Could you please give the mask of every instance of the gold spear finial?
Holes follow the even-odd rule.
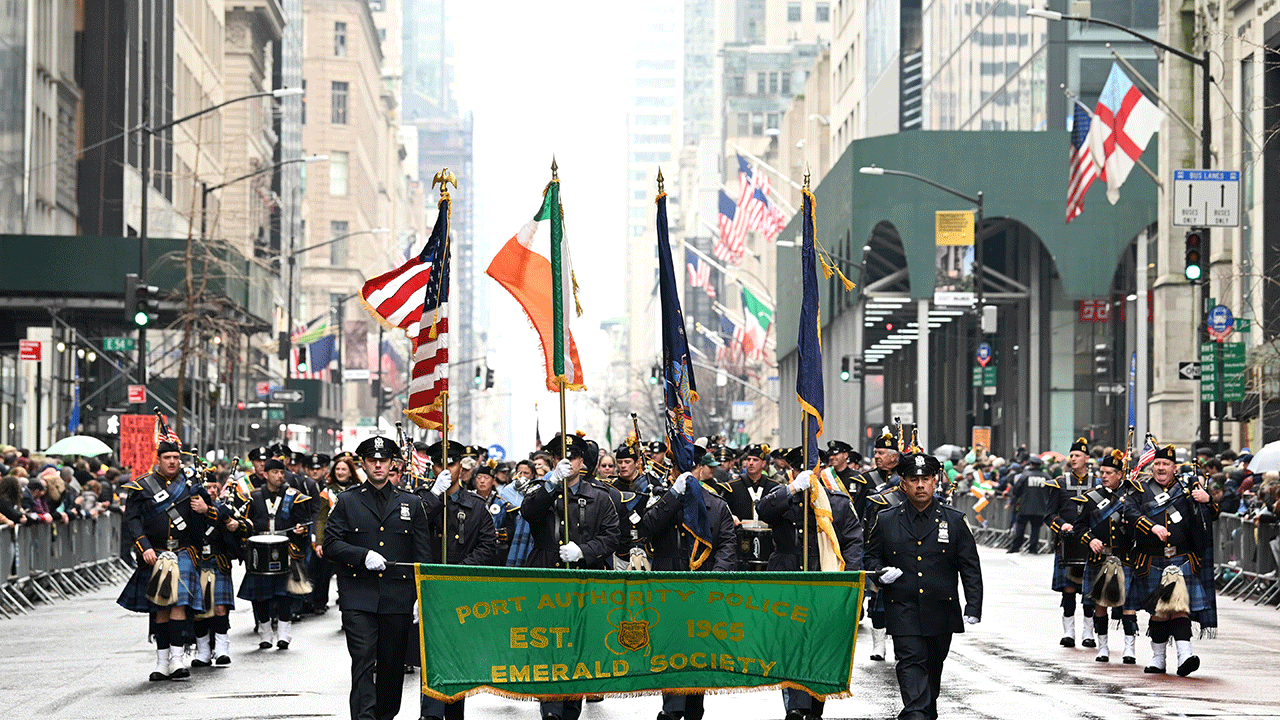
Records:
[[[554,180],[558,180],[558,166],[554,154],[553,155],[553,159],[551,164],[552,178]]]
[[[664,192],[664,178],[660,167],[659,166],[656,180],[658,185],[658,191],[660,194]]]
[[[441,188],[441,194],[442,198],[449,196],[448,186],[451,182],[457,189],[457,178],[446,166],[433,176],[432,188],[439,184]]]
[[[806,168],[803,180],[803,185],[805,190],[810,190],[810,168],[808,163],[806,163]]]

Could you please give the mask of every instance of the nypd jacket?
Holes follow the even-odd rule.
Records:
[[[897,567],[904,573],[896,581],[881,588],[885,601],[886,627],[890,635],[934,636],[965,631],[957,586],[963,585],[965,600],[964,615],[981,618],[983,586],[976,544],[962,512],[935,499],[925,510],[924,531],[917,530],[913,521],[916,510],[909,501],[879,512],[873,523],[864,560],[864,569],[874,573],[885,567]]]
[[[325,559],[334,563],[343,610],[349,610],[387,614],[410,614],[417,597],[413,567],[394,563],[426,563],[431,561],[429,525],[423,502],[415,495],[393,488],[382,512],[378,512],[373,487],[366,482],[340,493],[326,523],[323,546]],[[384,571],[366,570],[365,558],[369,550],[379,552],[389,563]]]

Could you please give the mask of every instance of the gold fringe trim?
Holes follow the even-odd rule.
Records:
[[[428,687],[424,677],[421,683],[421,691],[423,695],[446,702],[452,702],[485,693],[509,699],[551,702],[583,699],[590,696],[601,696],[611,698],[649,697],[665,694],[685,695],[704,694],[715,695],[791,689],[806,692],[818,700],[823,701],[853,697],[852,689],[826,695],[817,694],[801,683],[793,681],[786,681],[764,685],[744,687],[705,687],[648,689],[628,691],[595,691],[583,693],[551,694],[539,694],[521,693],[486,685],[482,685],[454,695],[446,695]]]
[[[551,379],[554,384],[559,388],[572,391],[585,391],[587,388],[585,384],[577,383],[570,383],[566,375],[554,375]]]

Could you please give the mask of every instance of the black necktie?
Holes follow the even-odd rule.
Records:
[[[385,484],[383,487],[375,490],[374,494],[376,507],[379,514],[380,515],[384,514],[387,501],[387,496],[385,491],[387,487]]]

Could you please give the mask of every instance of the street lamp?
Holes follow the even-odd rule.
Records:
[[[921,182],[976,205],[974,241],[974,276],[977,305],[980,314],[983,300],[982,230],[984,206],[984,194],[980,192],[972,196],[923,176],[909,172],[872,166],[862,166],[859,171],[863,175],[878,176],[890,175],[909,178]],[[927,419],[929,382],[928,376],[929,300],[921,298],[917,307],[918,323],[917,391],[918,417]],[[927,420],[917,424],[921,446],[928,447]],[[975,393],[974,406],[974,425],[980,424],[980,395]],[[974,318],[979,324],[980,339],[980,318]]]
[[[325,161],[329,159],[329,155],[313,155],[292,159],[284,160],[267,166],[216,185],[210,186],[202,182],[201,213],[201,240],[206,239],[207,202],[208,194],[234,183],[249,179],[258,175],[273,171],[284,166],[292,164]]]
[[[148,266],[148,230],[150,169],[151,159],[150,152],[152,135],[163,132],[179,124],[222,108],[233,103],[264,97],[279,99],[304,95],[305,90],[301,88],[281,88],[237,97],[197,111],[154,128],[150,127],[150,106],[146,99],[149,89],[144,80],[141,124],[135,129],[141,131],[143,136],[140,158],[141,196],[140,201],[138,282],[142,285],[146,285]],[[137,346],[137,379],[140,384],[147,384],[147,352],[146,325],[139,327]],[[150,65],[148,57],[143,57],[144,68]],[[150,74],[144,70],[144,79]]]

